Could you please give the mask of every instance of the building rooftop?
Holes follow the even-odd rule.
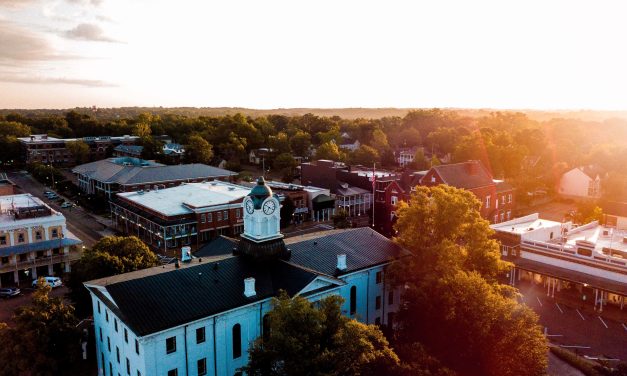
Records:
[[[135,184],[139,185],[146,184],[153,184],[168,181],[235,176],[235,172],[230,171],[203,164],[195,164],[165,165],[153,162],[130,157],[107,158],[106,159],[77,166],[71,172],[87,176],[94,180],[110,183],[115,183],[125,185]]]
[[[335,275],[344,274],[379,265],[409,254],[392,241],[368,228],[346,230],[337,230],[286,239],[286,246],[292,250],[291,258],[264,264],[255,263],[242,256],[219,255],[194,259],[188,263],[180,263],[179,269],[174,265],[161,266],[87,282],[86,286],[129,326],[133,332],[140,336],[147,335],[258,301],[276,296],[281,289],[293,296],[318,277],[324,278],[335,286],[343,284]],[[244,278],[254,277],[256,294],[249,298],[244,296]],[[347,269],[341,272],[336,269],[338,254],[346,254]]]
[[[491,174],[480,161],[468,161],[466,162],[442,165],[432,167],[438,174],[441,177],[445,184],[458,188],[471,189],[490,185],[494,184],[493,179]],[[421,181],[421,183],[429,183],[425,182]]]
[[[134,141],[139,139],[139,136],[123,135],[125,136],[91,136],[80,138],[58,138],[50,136],[46,134],[35,134],[27,137],[21,137],[17,138],[20,142],[29,144],[46,143],[60,142],[83,141],[89,143],[97,142],[114,141]]]
[[[215,180],[210,182],[196,183],[188,183],[175,187],[156,190],[118,193],[118,197],[167,216],[174,216],[188,214],[202,208],[228,204],[241,199],[250,193],[250,188],[230,183]]]
[[[491,228],[497,231],[506,232],[514,234],[521,234],[536,230],[543,228],[548,228],[561,227],[562,223],[539,218],[539,213],[535,213],[523,217],[517,218],[512,220],[491,225]]]
[[[40,199],[30,194],[19,194],[15,195],[0,196],[0,225],[9,224],[13,225],[48,221],[53,216],[58,217],[64,220],[64,216],[60,213],[53,210]]]

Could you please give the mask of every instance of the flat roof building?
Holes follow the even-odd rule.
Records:
[[[30,287],[30,282],[40,276],[60,276],[70,271],[70,262],[80,258],[80,250],[79,246],[82,242],[67,230],[65,218],[62,214],[52,209],[38,198],[28,194],[0,196],[0,286],[7,286],[25,284]]]

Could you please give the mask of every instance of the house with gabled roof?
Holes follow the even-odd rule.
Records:
[[[599,167],[594,165],[588,165],[574,168],[566,172],[561,176],[558,187],[558,193],[564,197],[579,199],[597,199],[601,197],[601,181],[605,174],[603,170]]]

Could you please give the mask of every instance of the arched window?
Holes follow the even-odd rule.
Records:
[[[232,341],[233,355],[233,359],[239,358],[240,357],[242,352],[241,345],[241,325],[239,324],[235,324],[232,329]]]
[[[357,301],[356,303],[357,298],[356,293],[357,295],[356,286],[352,286],[350,290],[350,315],[354,315],[356,311],[356,309]]]
[[[269,339],[270,331],[270,324],[269,315],[267,314],[263,316],[262,325],[262,338],[264,342],[268,340]]]

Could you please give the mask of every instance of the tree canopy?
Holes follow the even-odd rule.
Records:
[[[213,150],[211,144],[205,140],[202,136],[198,135],[191,135],[188,139],[185,149],[185,157],[189,162],[209,164],[213,157]]]
[[[465,375],[542,375],[546,373],[547,359],[547,345],[534,312],[516,301],[516,290],[498,282],[498,276],[510,266],[500,259],[499,244],[491,238],[493,231],[479,213],[480,203],[471,192],[444,185],[433,187],[416,187],[408,203],[400,203],[398,211],[399,217],[395,227],[398,232],[397,242],[415,255],[391,270],[392,283],[402,283],[405,288],[394,338],[403,362],[412,362],[413,353],[405,350],[419,344],[446,367]]]
[[[265,335],[256,340],[249,352],[249,364],[242,369],[249,375],[277,376],[284,375],[296,376],[301,375],[373,375],[391,374],[399,365],[398,358],[379,329],[373,325],[365,325],[343,315],[341,309],[342,299],[337,296],[330,296],[321,300],[316,306],[304,298],[298,297],[291,298],[284,293],[273,300],[273,309],[268,313],[267,326]]]
[[[62,298],[48,296],[52,288],[41,279],[37,288],[32,295],[32,305],[24,306],[17,309],[14,317],[15,327],[10,327],[0,322],[0,365],[0,375],[13,376],[30,374],[35,375],[74,375],[80,356],[80,334],[76,328],[78,321],[74,314],[74,310],[72,306],[64,304]]]
[[[69,296],[74,303],[79,316],[87,316],[91,311],[91,301],[88,291],[83,287],[83,282],[109,276],[143,269],[157,265],[157,257],[141,240],[134,236],[127,237],[109,236],[100,239],[91,249],[86,249],[79,260],[74,263],[68,283],[70,290]]]

